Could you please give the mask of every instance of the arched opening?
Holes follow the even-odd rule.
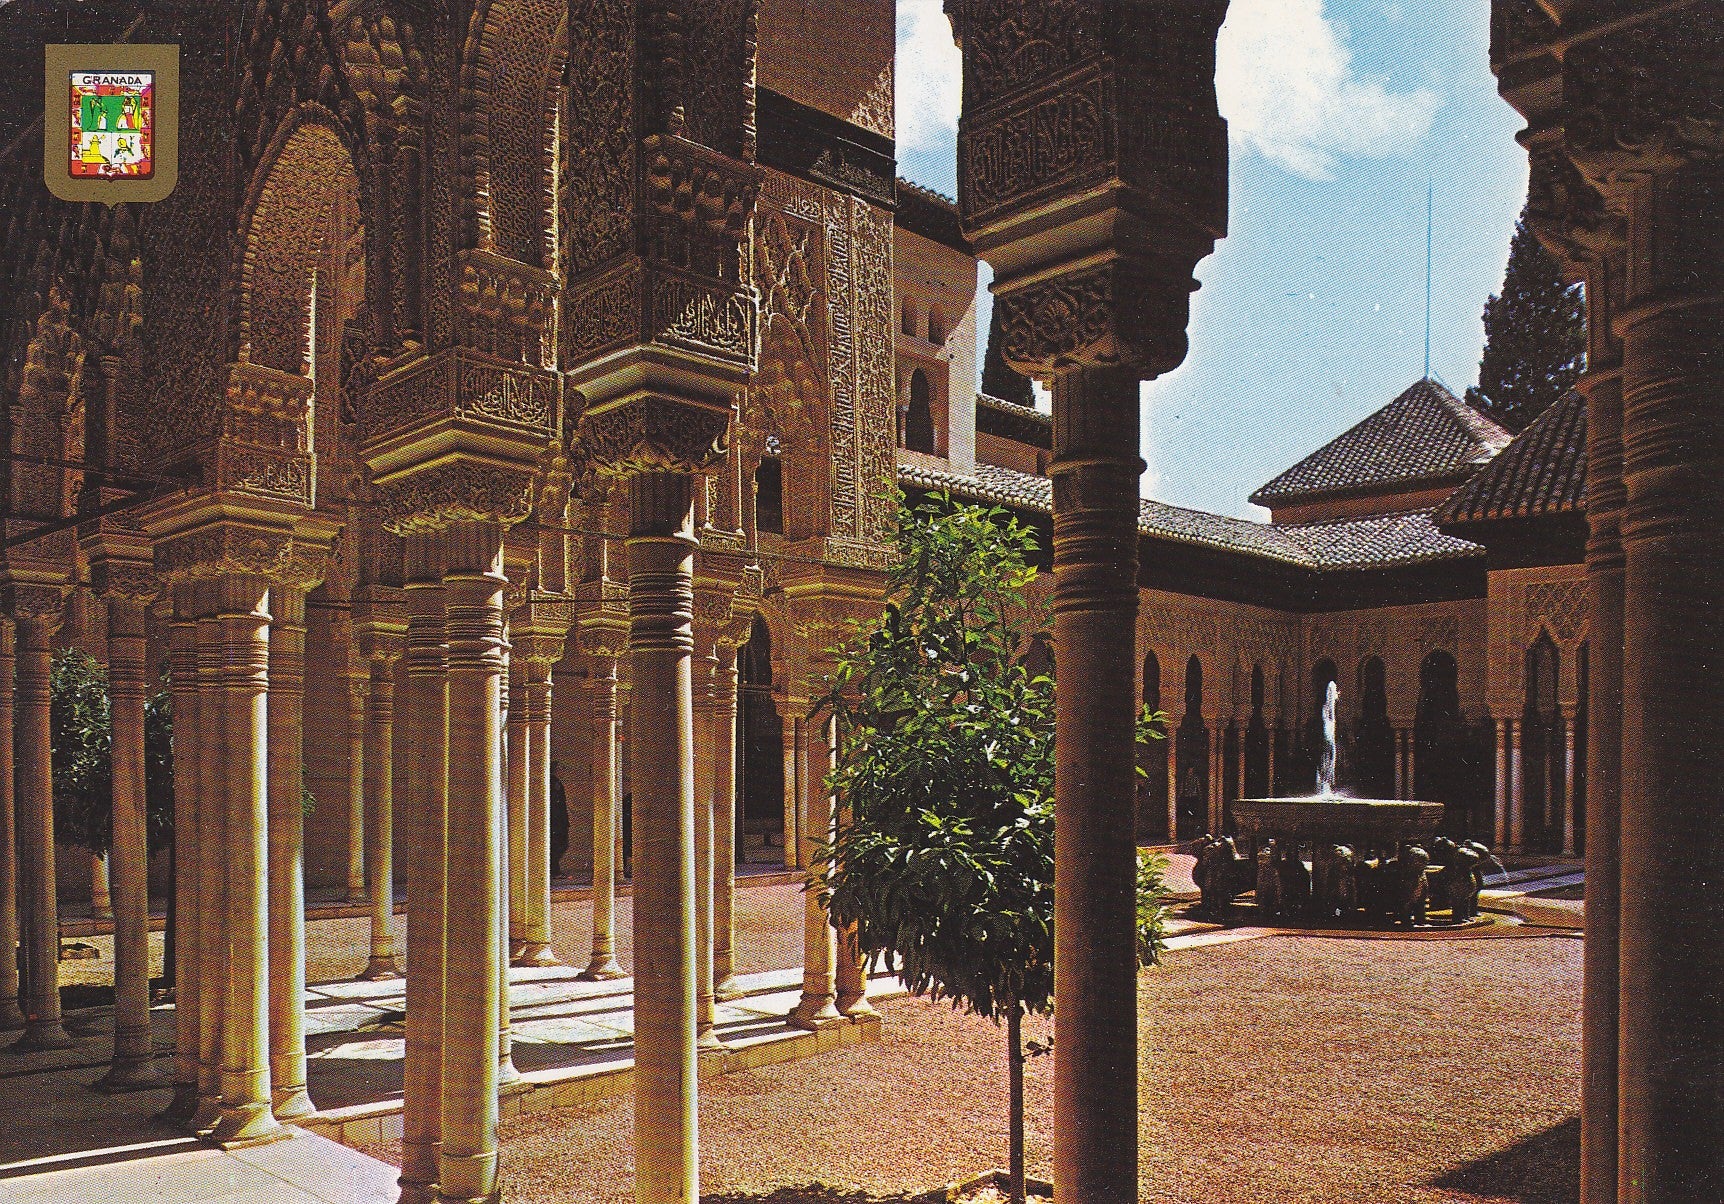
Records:
[[[738,702],[737,747],[739,795],[737,821],[739,828],[735,845],[739,862],[780,862],[784,851],[784,763],[785,727],[772,695],[772,654],[770,633],[762,617],[755,615],[748,641],[738,650]]]
[[[1244,792],[1246,797],[1262,797],[1274,793],[1269,779],[1270,745],[1271,734],[1268,728],[1265,711],[1267,693],[1264,669],[1261,664],[1254,664],[1251,676],[1251,712],[1244,734]]]
[[[1525,848],[1546,851],[1559,851],[1562,841],[1561,830],[1564,744],[1557,690],[1560,677],[1560,654],[1548,632],[1543,632],[1527,651],[1525,666],[1525,697],[1522,717],[1521,780]]]
[[[1143,773],[1138,782],[1137,799],[1136,836],[1139,844],[1169,839],[1167,800],[1168,783],[1167,764],[1171,739],[1149,740],[1138,747],[1138,761]],[[1142,702],[1152,712],[1161,711],[1161,668],[1156,654],[1151,651],[1146,654],[1142,669]]]
[[[906,299],[902,302],[901,317],[901,333],[908,337],[915,337],[918,332],[915,307],[912,301]]]
[[[937,308],[930,307],[928,318],[927,341],[932,344],[941,345],[946,341],[947,333],[944,320]]]
[[[1455,837],[1492,837],[1490,751],[1480,749],[1475,736],[1463,719],[1459,700],[1457,663],[1450,653],[1436,649],[1425,656],[1419,668],[1419,692],[1415,716],[1413,797],[1445,804],[1444,832]]]
[[[785,531],[783,499],[783,473],[782,460],[768,455],[761,460],[754,477],[756,531],[782,535]]]
[[[932,405],[932,396],[930,383],[924,371],[919,368],[913,371],[910,383],[910,401],[905,422],[904,446],[909,450],[931,454],[936,452]]]
[[[1318,764],[1324,740],[1322,713],[1328,685],[1339,680],[1337,667],[1331,659],[1323,658],[1316,662],[1311,671],[1307,717],[1304,723],[1296,779],[1297,785],[1293,793],[1303,794],[1315,790]],[[1341,764],[1338,750],[1337,782],[1346,784],[1345,766]]]
[[[1352,774],[1348,784],[1353,793],[1366,797],[1389,798],[1395,794],[1396,760],[1395,737],[1388,713],[1385,665],[1379,657],[1371,656],[1361,661],[1357,671],[1358,707],[1353,741]]]
[[[1177,777],[1177,840],[1194,839],[1205,831],[1208,825],[1209,747],[1210,736],[1203,722],[1203,674],[1201,661],[1192,655],[1186,665],[1184,692],[1184,713],[1175,737]]]

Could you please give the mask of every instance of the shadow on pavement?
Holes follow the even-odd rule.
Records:
[[[1503,1150],[1453,1170],[1434,1180],[1431,1185],[1440,1189],[1523,1204],[1571,1204],[1579,1198],[1580,1119],[1575,1116]]]

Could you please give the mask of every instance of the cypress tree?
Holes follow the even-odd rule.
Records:
[[[1467,399],[1511,432],[1519,432],[1572,387],[1585,366],[1584,298],[1580,286],[1564,284],[1555,261],[1529,229],[1524,209],[1513,234],[1502,291],[1485,302],[1483,317],[1486,339],[1477,386],[1467,391]]]
[[[1027,407],[1033,407],[1034,399],[1030,380],[1009,366],[1001,353],[1002,339],[1000,324],[1000,307],[996,304],[993,309],[981,380],[981,389],[984,394]]]

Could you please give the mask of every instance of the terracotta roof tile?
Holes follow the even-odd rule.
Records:
[[[1584,510],[1587,426],[1585,401],[1581,394],[1572,390],[1542,413],[1502,453],[1457,491],[1436,511],[1435,520],[1444,527],[1539,516],[1572,513]]]
[[[1413,384],[1397,398],[1257,490],[1249,501],[1272,507],[1332,495],[1410,488],[1456,481],[1509,445],[1511,434],[1434,380],[1426,379]]]
[[[1425,511],[1294,526],[1277,526],[1175,506],[1143,498],[1140,502],[1138,531],[1145,536],[1243,554],[1318,571],[1372,568],[1474,558],[1484,553],[1480,546],[1438,531]],[[899,465],[899,481],[915,487],[947,490],[955,496],[1044,513],[1051,512],[1052,482],[1047,478],[980,463],[973,475],[912,465]]]

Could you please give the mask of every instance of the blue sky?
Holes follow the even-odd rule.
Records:
[[[1203,286],[1193,299],[1190,355],[1181,369],[1145,386],[1144,493],[1162,500],[1223,513],[1263,517],[1244,500],[1253,489],[1389,400],[1421,375],[1424,355],[1426,186],[1435,180],[1435,230],[1432,371],[1458,393],[1474,382],[1483,341],[1482,304],[1500,285],[1513,225],[1525,196],[1526,156],[1513,137],[1523,123],[1497,95],[1488,67],[1488,4],[1481,0],[1455,5],[1382,0],[1233,0],[1219,43],[1218,95],[1232,132],[1230,234],[1196,272]],[[938,0],[899,0],[899,172],[953,194],[958,60]]]

